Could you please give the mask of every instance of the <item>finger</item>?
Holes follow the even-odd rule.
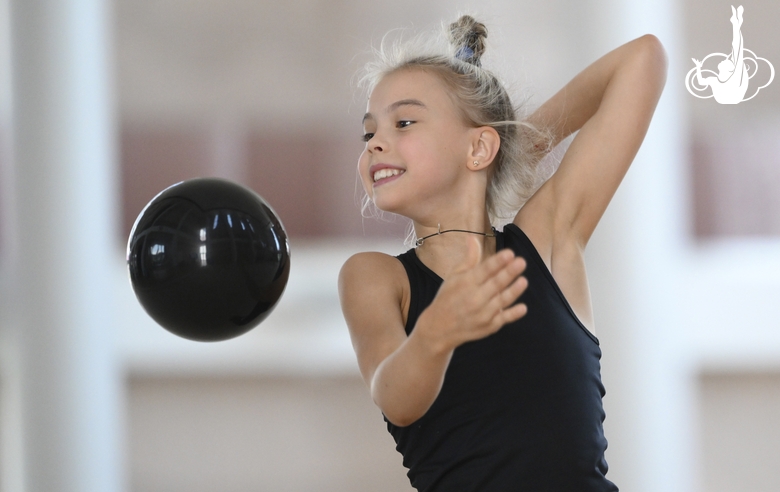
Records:
[[[510,323],[516,321],[526,315],[528,311],[527,305],[524,303],[520,303],[513,306],[509,309],[503,311],[504,315],[506,319],[505,323]]]
[[[467,249],[464,261],[455,269],[455,273],[465,272],[475,267],[480,263],[482,256],[482,246],[478,238],[474,237],[467,237]]]
[[[525,315],[527,311],[527,306],[523,303],[517,303],[517,301],[526,289],[528,285],[528,280],[524,277],[519,277],[513,284],[486,303],[485,310],[493,313],[491,325],[493,330],[497,330],[504,324],[509,323],[518,319]]]
[[[508,249],[503,249],[490,257],[479,265],[479,268],[475,269],[475,279],[477,285],[481,285],[494,276],[503,268],[515,258],[514,252]]]
[[[525,291],[528,285],[528,280],[522,276],[516,278],[510,285],[498,292],[486,298],[482,301],[477,301],[483,303],[484,308],[487,313],[491,313],[490,317],[494,316],[499,312],[506,309],[515,304],[520,297]]]
[[[528,285],[528,280],[524,277],[512,276],[513,281],[503,289],[490,295],[486,295],[487,286],[483,287],[477,291],[476,296],[471,299],[483,314],[485,323],[490,324],[490,322],[497,314],[515,304],[526,289]]]
[[[481,284],[480,289],[484,296],[490,298],[499,294],[516,280],[526,268],[526,261],[521,257],[515,257],[501,268],[495,271],[493,275],[487,278],[483,284]]]
[[[508,287],[501,292],[502,309],[516,302],[519,297],[524,293],[528,286],[528,281],[526,277],[519,277]]]
[[[507,324],[518,320],[527,314],[528,309],[525,303],[519,303],[501,311],[495,318],[495,329],[497,330]]]

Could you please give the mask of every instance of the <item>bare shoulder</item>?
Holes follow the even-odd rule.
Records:
[[[377,252],[362,252],[351,256],[342,267],[339,276],[339,290],[341,297],[363,291],[377,289],[386,293],[396,292],[400,294],[403,289],[406,276],[403,266],[399,260],[392,256]]]
[[[342,267],[339,277],[339,295],[344,316],[363,377],[369,385],[377,366],[403,343],[407,336],[404,328],[409,304],[409,285],[405,270],[400,261],[394,257],[383,253],[373,252],[357,253],[349,258]]]

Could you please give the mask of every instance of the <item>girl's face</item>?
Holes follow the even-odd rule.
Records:
[[[447,93],[447,89],[438,77],[422,70],[399,70],[386,76],[374,88],[369,100],[367,113],[364,118],[364,138],[366,145],[359,159],[359,171],[364,188],[379,209],[409,216],[434,211],[438,206],[452,204],[453,191],[457,194],[458,184],[468,166],[469,146],[468,132],[473,129],[468,127]],[[413,203],[414,213],[410,208]]]

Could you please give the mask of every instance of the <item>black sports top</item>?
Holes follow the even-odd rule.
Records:
[[[605,477],[607,469],[604,453],[607,445],[602,426],[604,415],[602,400],[605,393],[600,376],[600,349],[598,341],[578,320],[532,243],[516,225],[508,224],[502,232],[496,231],[497,249],[510,248],[528,263],[524,274],[530,284],[521,298],[528,308],[527,315],[486,338],[461,345],[454,351],[439,395],[425,415],[405,428],[386,423],[401,453],[412,485],[420,491],[539,492],[613,492],[619,489]],[[398,256],[405,268],[411,285],[411,297],[406,332],[410,334],[421,312],[432,302],[443,280],[418,260],[415,249]]]

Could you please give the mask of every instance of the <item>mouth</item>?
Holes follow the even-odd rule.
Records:
[[[403,174],[405,171],[401,169],[391,168],[385,168],[374,172],[372,177],[375,184]]]
[[[390,164],[380,162],[368,168],[368,174],[371,178],[374,187],[394,181],[402,176],[406,171],[406,169]]]

